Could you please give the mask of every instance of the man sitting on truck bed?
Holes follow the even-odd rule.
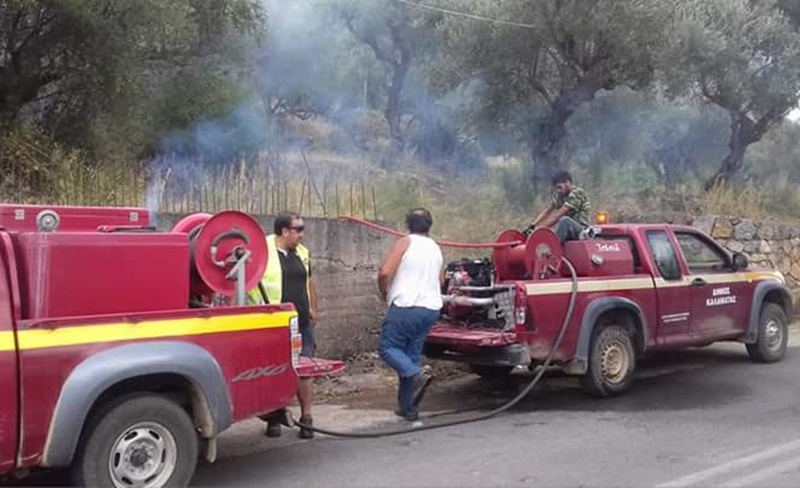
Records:
[[[571,174],[564,169],[553,174],[551,181],[554,191],[551,201],[547,203],[527,230],[531,232],[534,228],[541,227],[550,228],[556,226],[555,231],[562,243],[568,240],[575,240],[579,239],[581,232],[590,225],[590,201],[585,191],[580,187],[574,185]]]

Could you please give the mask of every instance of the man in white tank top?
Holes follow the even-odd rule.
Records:
[[[379,290],[389,309],[383,323],[378,349],[379,355],[391,367],[397,371],[400,381],[398,396],[399,409],[395,412],[410,421],[418,420],[417,404],[421,401],[425,389],[433,377],[421,368],[421,352],[427,335],[438,317],[442,306],[441,288],[443,281],[443,258],[440,247],[428,234],[432,225],[432,215],[425,209],[414,209],[405,217],[410,234],[397,240],[385,259],[379,271],[378,282]]]

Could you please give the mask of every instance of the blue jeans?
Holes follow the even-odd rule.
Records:
[[[557,223],[556,232],[560,242],[564,243],[568,240],[578,240],[580,237],[580,233],[584,230],[584,226],[575,220],[569,217],[561,217]]]
[[[384,361],[398,373],[399,377],[398,403],[403,414],[409,421],[417,417],[417,409],[414,404],[415,376],[421,373],[421,352],[428,333],[439,315],[439,311],[418,307],[403,308],[392,305],[389,309],[382,325],[382,330],[378,348],[379,354]]]
[[[422,349],[427,335],[439,315],[439,311],[418,307],[403,308],[392,305],[383,321],[381,334],[378,347],[378,352],[381,358],[403,378],[410,378],[422,371],[420,362]]]

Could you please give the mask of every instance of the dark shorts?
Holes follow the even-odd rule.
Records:
[[[315,329],[315,324],[312,322],[308,322],[299,326],[299,330],[301,335],[302,344],[300,356],[309,357],[314,357],[316,352]]]

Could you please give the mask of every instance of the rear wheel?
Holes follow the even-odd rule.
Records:
[[[186,411],[175,403],[160,396],[146,395],[132,397],[109,406],[92,419],[73,466],[73,482],[79,486],[98,486],[123,488],[134,487],[146,488],[187,486],[192,478],[198,458],[198,439],[191,419]]]
[[[614,324],[595,329],[590,348],[587,373],[581,377],[581,385],[585,391],[595,396],[606,397],[620,394],[629,388],[633,381],[636,363],[635,351],[631,334],[627,328]]]
[[[757,362],[769,363],[779,361],[784,357],[788,342],[788,320],[784,311],[780,306],[774,303],[765,303],[761,311],[759,318],[757,341],[753,344],[745,344],[751,360]]]

